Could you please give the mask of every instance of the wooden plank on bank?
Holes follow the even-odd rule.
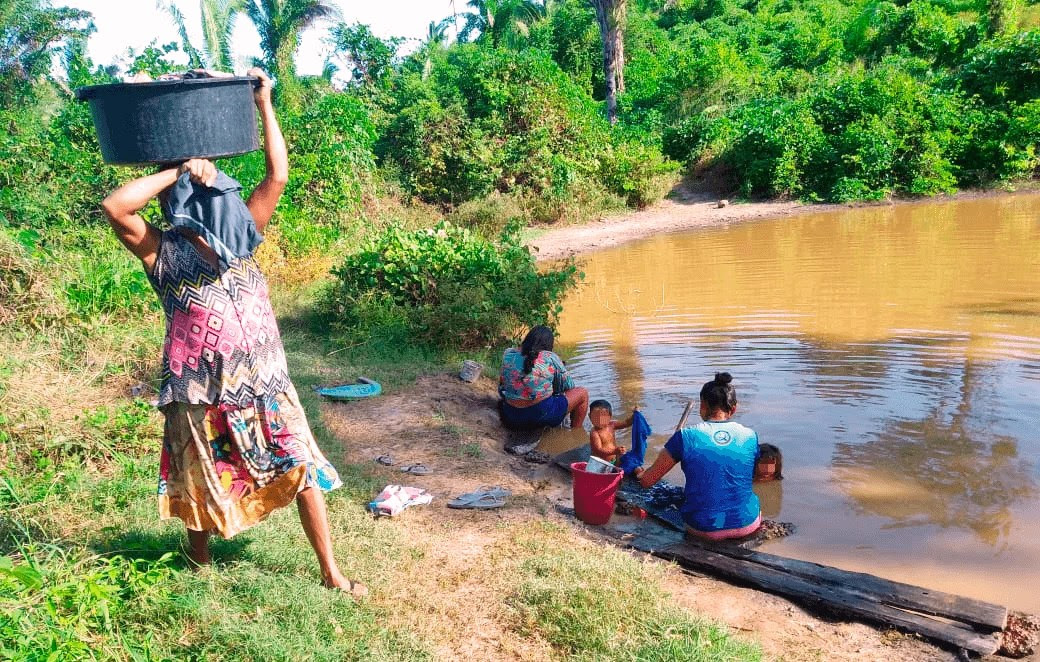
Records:
[[[900,628],[983,655],[994,654],[1002,644],[1000,631],[979,632],[964,623],[944,621],[872,600],[857,592],[834,583],[814,581],[783,570],[685,543],[678,543],[652,552],[657,556],[677,563],[687,569],[708,572],[745,583],[762,590],[788,597],[807,604],[849,614],[870,621]]]
[[[836,585],[875,601],[892,606],[951,619],[987,630],[1002,630],[1006,627],[1008,611],[1006,607],[974,599],[894,581],[866,573],[849,571],[838,568],[733,546],[727,547],[701,545],[695,542],[695,546],[702,546],[727,556],[747,560],[812,581]]]
[[[590,459],[591,451],[589,444],[585,444],[555,456],[552,461],[561,468],[569,472],[571,464],[577,462],[586,462]]]

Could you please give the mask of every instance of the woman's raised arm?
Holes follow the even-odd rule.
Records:
[[[143,263],[146,270],[151,273],[159,244],[159,231],[144,220],[138,213],[148,202],[162,191],[175,183],[178,175],[178,168],[169,168],[147,176],[132,180],[107,196],[102,203],[102,207],[118,239]]]
[[[259,77],[260,84],[253,95],[260,115],[263,128],[266,166],[266,176],[248,197],[247,206],[254,219],[258,231],[262,233],[273,215],[280,197],[288,181],[288,162],[287,147],[274,111],[271,95],[273,84],[269,77],[259,68],[253,68],[246,75]]]
[[[174,184],[181,173],[189,172],[192,180],[207,185],[212,185],[216,177],[216,168],[210,161],[203,159],[192,159],[178,167],[164,169],[151,175],[135,179],[112,192],[102,203],[102,207],[120,241],[143,263],[146,270],[151,273],[159,246],[160,231],[145,221],[138,213],[153,198]]]

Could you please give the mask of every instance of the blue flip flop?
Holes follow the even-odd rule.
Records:
[[[317,390],[318,394],[332,400],[354,400],[377,396],[381,393],[381,385],[375,381],[365,378],[359,378],[358,383],[341,385],[332,387],[322,388]]]
[[[511,491],[498,486],[485,486],[475,491],[461,495],[450,501],[446,504],[448,508],[457,509],[470,509],[487,510],[499,508],[505,505],[507,497],[511,496]]]

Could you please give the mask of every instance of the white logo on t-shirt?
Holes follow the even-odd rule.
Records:
[[[713,436],[713,440],[717,445],[722,446],[728,445],[732,440],[730,433],[724,430],[717,430]]]

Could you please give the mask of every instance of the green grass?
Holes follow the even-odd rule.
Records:
[[[754,646],[736,640],[714,625],[694,619],[665,601],[655,581],[655,570],[616,550],[599,548],[595,550],[540,546],[538,552],[522,564],[520,581],[509,601],[517,613],[520,630],[544,637],[565,656],[578,659],[649,661],[653,660],[720,661],[760,659]]]
[[[398,618],[399,603],[378,596],[398,595],[403,582],[430,571],[428,553],[446,541],[399,523],[372,520],[364,506],[383,483],[364,466],[344,463],[344,448],[321,423],[320,403],[310,386],[371,376],[392,392],[423,374],[457,368],[462,355],[431,353],[374,342],[345,349],[319,330],[308,316],[313,288],[279,292],[276,305],[292,374],[319,443],[340,470],[345,487],[327,495],[336,555],[349,576],[364,578],[376,598],[362,604],[321,588],[316,560],[291,507],[231,540],[213,541],[214,567],[196,573],[187,569],[183,556],[184,532],[179,522],[158,522],[155,493],[162,417],[142,399],[116,398],[103,385],[153,369],[160,342],[151,314],[70,333],[43,334],[3,358],[0,374],[0,660],[431,660],[448,631]],[[664,660],[756,659],[757,651],[665,604],[654,569],[615,551],[581,542],[567,527],[537,526],[518,532],[497,526],[487,531],[506,552],[489,555],[468,581],[495,585],[495,602],[480,609],[502,608],[510,617],[505,630],[548,649],[555,658]],[[16,397],[11,387],[42,368],[68,397],[59,406],[46,392]],[[468,429],[458,425],[459,442],[452,450],[460,457],[482,457],[481,445],[467,441]],[[498,351],[466,355],[494,367]],[[428,602],[449,601],[435,581]],[[121,343],[129,348],[130,359],[109,351]],[[615,577],[601,585],[595,577]]]
[[[0,658],[22,660],[73,659],[422,660],[430,657],[426,647],[411,634],[385,627],[386,613],[321,588],[314,556],[291,509],[274,514],[269,521],[229,541],[217,540],[212,544],[216,567],[196,574],[187,570],[181,554],[184,533],[178,523],[157,521],[154,491],[158,467],[154,457],[117,456],[107,472],[67,471],[44,489],[45,475],[17,479],[17,505],[0,516],[5,555],[0,558]],[[340,559],[359,559],[345,563],[353,575],[378,577],[383,563],[392,560],[401,543],[390,528],[377,526],[362,510],[373,484],[347,469],[347,488],[328,496]]]

